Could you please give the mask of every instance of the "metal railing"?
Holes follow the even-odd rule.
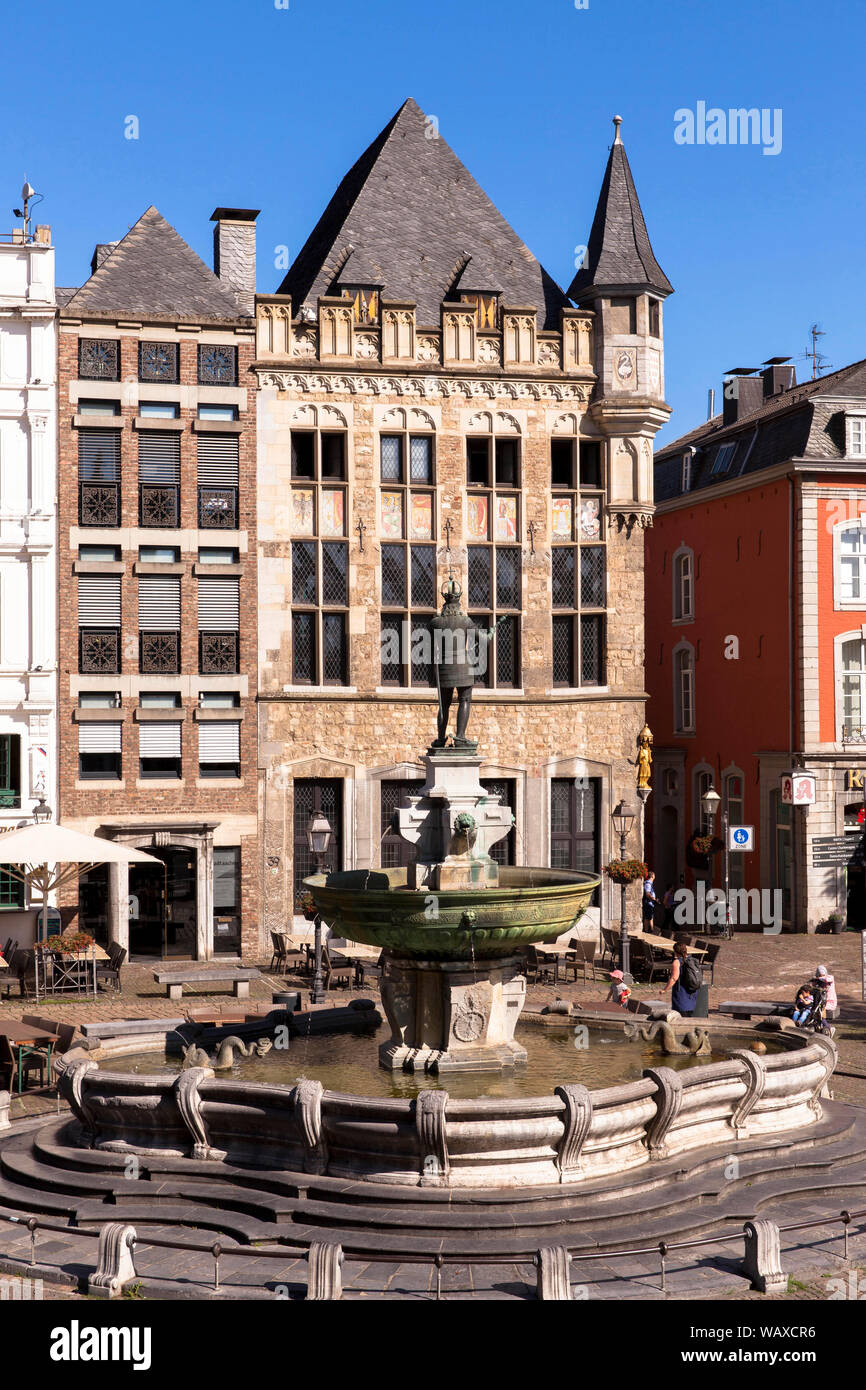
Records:
[[[745,1241],[747,1263],[755,1224],[747,1221],[742,1231],[681,1241],[662,1242],[621,1250],[572,1251],[567,1245],[553,1243],[530,1254],[484,1253],[448,1256],[443,1254],[368,1252],[349,1257],[359,1264],[429,1264],[436,1272],[436,1300],[442,1299],[442,1272],[446,1265],[467,1270],[487,1265],[529,1266],[540,1270],[544,1252],[556,1251],[565,1255],[565,1266],[593,1260],[608,1264],[619,1259],[650,1255],[658,1256],[660,1263],[659,1292],[666,1293],[667,1260],[670,1252]],[[276,1249],[254,1245],[225,1247],[219,1240],[205,1243],[138,1235],[132,1227],[125,1241],[132,1259],[136,1245],[210,1255],[214,1263],[213,1279],[209,1285],[185,1271],[184,1279],[220,1293],[220,1259],[226,1255],[259,1259],[306,1260],[310,1266],[307,1298],[342,1299],[342,1283],[338,1272],[345,1256],[340,1244],[323,1240],[306,1247],[283,1244]],[[127,1223],[108,1223],[96,1230],[47,1221],[31,1215],[16,1216],[0,1213],[0,1220],[26,1227],[30,1234],[30,1268],[37,1266],[37,1231],[99,1239],[101,1255],[106,1232]],[[866,1218],[866,1208],[779,1226],[765,1221],[760,1224],[771,1229],[777,1241],[783,1234],[843,1224],[844,1262],[849,1261],[849,1232],[852,1224]],[[322,1251],[336,1252],[330,1262],[330,1273],[322,1285],[319,1268]],[[767,1272],[788,1282],[780,1269]],[[539,1274],[539,1298],[543,1296]],[[315,1281],[318,1292],[310,1293]]]

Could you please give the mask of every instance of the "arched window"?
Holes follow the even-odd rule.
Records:
[[[729,826],[742,825],[744,814],[744,779],[742,773],[737,770],[724,773],[724,804],[727,814]],[[741,852],[734,851],[729,854],[729,881],[731,889],[743,887],[744,882],[745,855]]]
[[[675,553],[673,563],[673,617],[676,622],[692,621],[694,617],[694,560],[693,551],[688,548],[682,548]]]
[[[711,769],[704,765],[695,769],[693,784],[693,822],[695,826],[699,826],[702,834],[713,834],[714,827],[713,818],[705,815],[702,808],[702,799],[713,785],[713,774]]]
[[[693,733],[695,729],[694,684],[694,650],[690,644],[682,643],[674,651],[674,725],[676,733]]]

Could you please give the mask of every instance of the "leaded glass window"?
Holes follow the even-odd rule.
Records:
[[[432,683],[430,621],[437,609],[437,582],[436,555],[435,541],[434,438],[432,434],[416,435],[404,432],[380,435],[380,484],[378,529],[381,545],[380,681],[382,685],[428,686]]]
[[[600,442],[570,436],[551,438],[552,636],[551,666],[553,687],[602,686],[606,681],[606,549],[603,522],[603,462]]]
[[[145,382],[154,382],[162,384],[175,384],[179,381],[178,364],[178,344],[174,342],[156,342],[142,341],[139,345],[139,380]]]

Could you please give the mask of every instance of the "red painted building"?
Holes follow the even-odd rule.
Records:
[[[647,809],[647,851],[661,883],[724,882],[724,853],[701,862],[689,841],[713,828],[701,816],[701,796],[713,784],[732,825],[754,826],[753,852],[729,854],[731,888],[780,890],[784,929],[813,929],[834,910],[844,913],[852,925],[866,924],[866,900],[860,851],[866,739],[866,362],[798,386],[788,362],[775,358],[761,370],[733,372],[725,381],[723,412],[659,451],[655,459],[656,518],[646,537],[648,719],[655,738],[654,790]],[[783,801],[781,776],[796,766],[816,777],[816,802],[807,810]]]

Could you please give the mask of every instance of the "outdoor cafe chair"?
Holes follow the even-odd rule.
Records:
[[[9,1075],[9,1085],[3,1089],[14,1089],[13,1083],[16,1077],[20,1077],[18,1089],[20,1095],[24,1080],[30,1071],[39,1070],[40,1080],[44,1078],[48,1068],[48,1054],[38,1049],[27,1049],[20,1057],[20,1072],[19,1068],[19,1059],[20,1049],[12,1044],[5,1035],[0,1034],[0,1075]]]
[[[332,980],[342,984],[349,990],[352,986],[355,969],[351,963],[343,961],[338,957],[332,958],[327,946],[323,946],[322,957],[322,964],[325,977],[324,984],[326,991],[330,989]]]
[[[656,955],[651,945],[637,938],[632,938],[631,945],[631,958],[633,967],[646,973],[648,981],[651,984],[656,975],[666,975],[670,967],[670,962]]]
[[[122,992],[121,976],[120,971],[127,957],[127,951],[117,943],[112,943],[108,948],[109,962],[97,963],[97,983],[106,982],[112,984],[116,992]]]
[[[700,961],[702,972],[709,972],[710,984],[714,983],[714,966],[723,945],[719,942],[712,943],[702,939],[696,938],[694,942],[695,947],[704,950],[705,954]]]
[[[570,950],[566,958],[569,964],[574,964],[575,970],[575,982],[577,978],[577,967],[581,966],[584,984],[587,980],[587,971],[591,969],[593,980],[596,976],[596,968],[595,964],[597,951],[597,943],[594,939],[590,940],[582,940],[578,938],[571,938],[569,942]]]
[[[285,973],[287,951],[285,935],[273,930],[270,932],[273,950],[269,970],[279,973]]]

